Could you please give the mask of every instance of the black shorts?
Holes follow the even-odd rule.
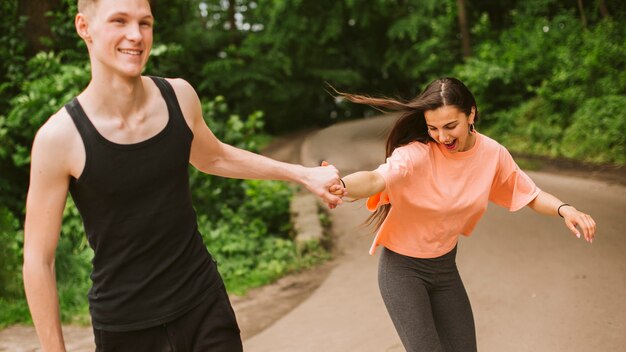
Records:
[[[214,299],[209,299],[201,303],[187,313],[173,321],[157,326],[141,330],[124,332],[113,332],[94,329],[96,352],[124,352],[128,351],[139,352],[190,352],[194,351],[229,352],[239,352],[243,351],[239,328],[229,298],[223,285]]]

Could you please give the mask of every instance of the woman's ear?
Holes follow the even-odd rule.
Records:
[[[476,112],[476,107],[472,105],[470,115],[468,117],[468,121],[470,124],[474,124],[475,120]]]

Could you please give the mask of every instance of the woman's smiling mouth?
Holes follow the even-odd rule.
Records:
[[[457,143],[458,140],[456,139],[452,140],[454,141],[443,143],[447,150],[452,150],[456,149]]]

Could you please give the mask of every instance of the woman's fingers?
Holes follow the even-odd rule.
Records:
[[[582,236],[587,242],[592,243],[595,237],[596,227],[596,223],[590,215],[577,211],[570,216],[566,217],[566,226],[579,238]]]

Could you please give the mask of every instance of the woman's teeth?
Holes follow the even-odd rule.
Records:
[[[456,145],[456,140],[452,140],[454,141],[448,143],[444,143],[444,145],[445,145],[447,149],[454,149],[454,148]]]

